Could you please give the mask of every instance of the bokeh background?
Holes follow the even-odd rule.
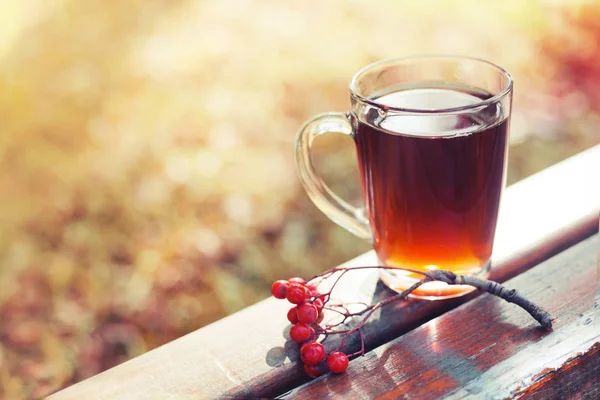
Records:
[[[309,276],[366,251],[369,246],[326,219],[310,202],[297,181],[292,152],[295,133],[302,122],[318,112],[348,109],[347,83],[356,70],[381,58],[428,53],[464,54],[488,59],[511,70],[516,80],[508,181],[514,182],[600,142],[600,3],[592,1],[521,0],[489,1],[234,0],[190,1],[26,0],[0,3],[0,399],[38,398],[97,373],[267,297],[272,280],[296,275]],[[336,192],[357,204],[361,201],[353,143],[346,138],[332,135],[317,142],[318,167]]]

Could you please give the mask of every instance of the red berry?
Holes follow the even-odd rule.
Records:
[[[316,321],[317,323],[321,323],[323,321],[324,317],[324,313],[321,311],[320,310]]]
[[[286,297],[288,286],[289,286],[287,281],[282,280],[278,280],[273,283],[271,287],[271,292],[274,297],[278,299],[285,299]]]
[[[305,342],[313,341],[315,340],[317,336],[315,330],[311,327],[310,335],[309,337]]]
[[[328,356],[326,363],[327,366],[332,372],[337,374],[342,373],[347,369],[348,365],[348,357],[342,352],[333,352]]]
[[[317,300],[321,300],[322,303],[325,304],[327,300],[328,295],[324,294],[322,295],[320,295],[316,296]]]
[[[301,359],[304,364],[317,365],[322,362],[325,356],[325,351],[323,345],[319,343],[314,342],[310,342],[305,344],[301,347],[300,352]]]
[[[307,374],[308,376],[312,378],[316,378],[322,375],[326,372],[326,370],[325,366],[321,365],[314,365],[304,364],[304,370]]]
[[[317,287],[316,285],[312,284],[306,284],[306,286],[311,292],[311,293],[315,295],[318,294]]]
[[[302,343],[309,339],[315,333],[314,329],[302,323],[296,323],[290,330],[290,338],[294,341],[298,343]]]
[[[295,304],[300,304],[304,302],[310,295],[305,287],[297,283],[291,283],[287,289],[286,297],[290,303]]]
[[[288,283],[292,284],[293,283],[297,283],[301,285],[303,285],[307,282],[302,278],[298,277],[294,277],[289,279],[288,278]]]
[[[324,306],[324,304],[321,298],[316,298],[312,304],[320,311],[321,311]]]
[[[287,314],[287,319],[293,324],[294,324],[298,323],[297,308],[298,307],[294,307],[290,309]]]
[[[318,316],[318,309],[314,305],[307,303],[303,303],[297,307],[297,317],[299,321],[305,324],[309,325],[313,324],[316,320]]]

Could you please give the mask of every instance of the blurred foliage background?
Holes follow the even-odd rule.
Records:
[[[0,371],[0,398],[38,398],[131,358],[266,297],[272,280],[295,275],[308,276],[342,262],[368,249],[368,245],[324,218],[309,201],[296,179],[292,148],[295,133],[303,121],[318,112],[348,109],[347,82],[360,67],[383,58],[428,53],[464,54],[488,59],[510,70],[516,79],[509,173],[511,183],[600,142],[600,4],[592,1],[509,0],[500,2],[460,1],[258,0],[180,1],[31,0],[0,3]],[[319,167],[336,193],[357,203],[361,201],[353,143],[346,138],[334,136],[318,142]]]

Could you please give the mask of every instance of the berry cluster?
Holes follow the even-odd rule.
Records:
[[[320,294],[316,286],[312,285],[301,278],[292,278],[288,280],[278,280],[272,284],[271,292],[274,297],[280,299],[286,299],[295,306],[287,312],[287,318],[292,325],[290,332],[290,338],[301,345],[300,350],[300,356],[306,373],[311,377],[315,378],[329,371],[336,373],[343,373],[348,365],[348,356],[343,352],[339,348],[327,354],[323,345],[319,340],[321,335],[325,335],[329,332],[318,324],[323,320],[324,308],[329,299],[329,294]]]

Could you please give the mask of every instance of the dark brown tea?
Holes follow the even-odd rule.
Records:
[[[409,115],[395,112],[382,113],[373,110],[359,119],[353,115],[354,132],[364,196],[373,235],[373,245],[381,262],[387,265],[421,270],[448,269],[460,274],[475,273],[488,265],[491,255],[501,192],[504,185],[508,140],[508,123],[500,104],[482,105],[469,113]],[[424,110],[436,110],[473,105],[492,96],[467,88],[444,87],[440,86],[396,91],[372,99],[382,106]]]

